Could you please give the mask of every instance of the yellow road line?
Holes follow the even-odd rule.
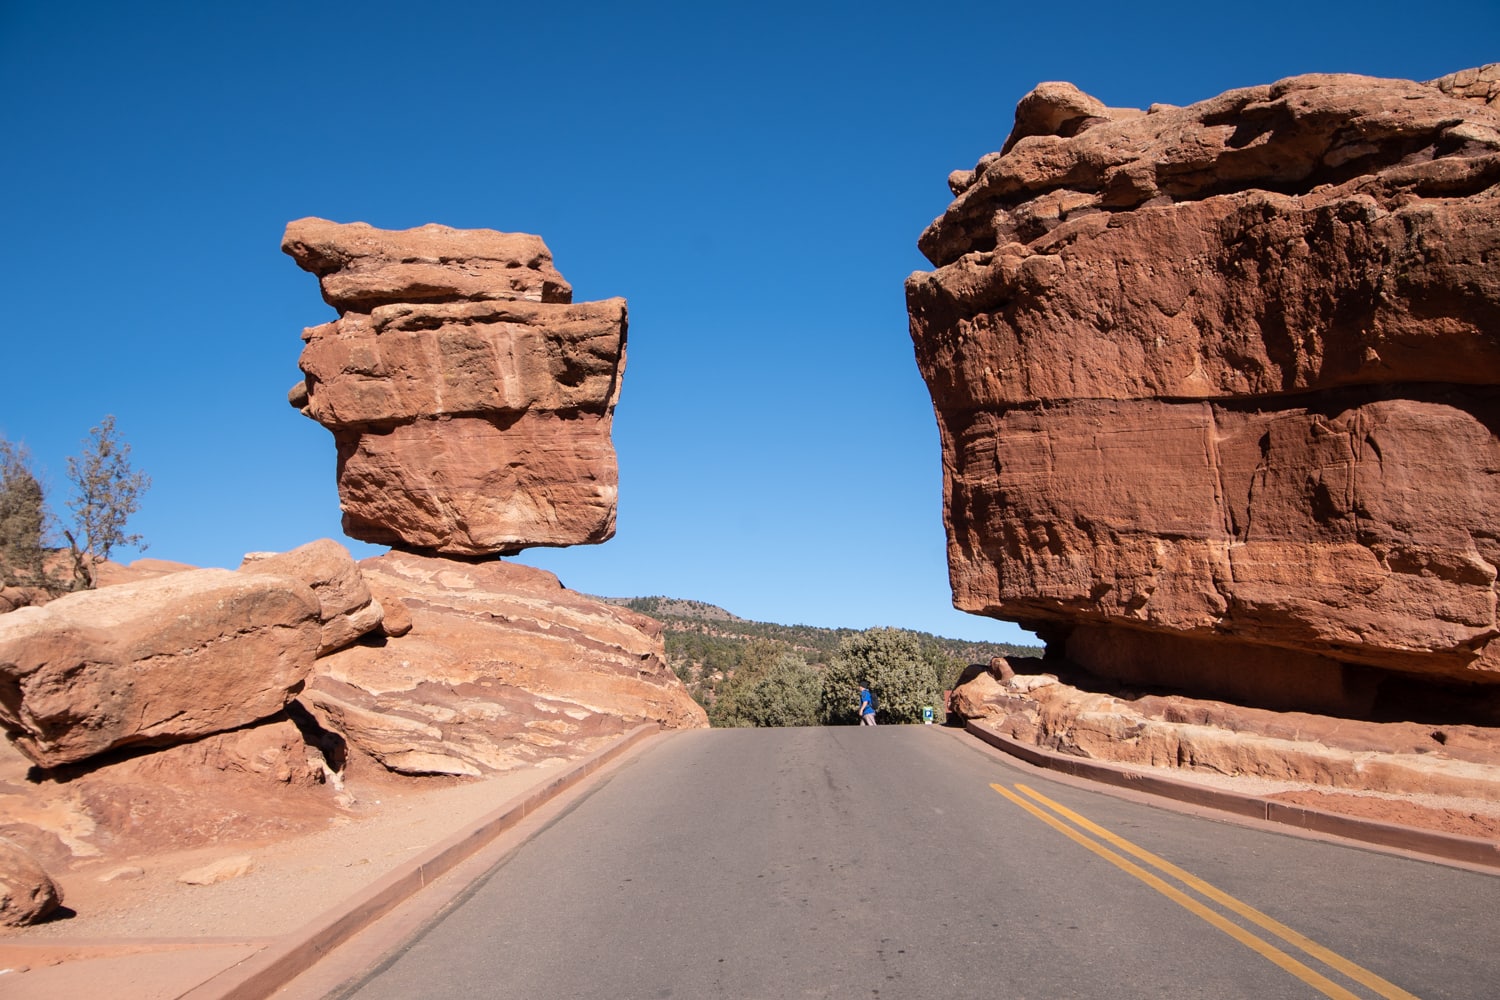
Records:
[[[1258,910],[1152,853],[1103,828],[1019,782],[1016,788],[1080,827],[1104,839],[1118,848],[1142,860],[1259,926],[1353,980],[1362,984],[1388,1000],[1419,1000],[1415,996],[1301,934]]]
[[[1265,958],[1331,998],[1338,1000],[1361,1000],[1358,996],[1335,983],[1280,949],[1258,937],[1155,875],[1086,836],[1000,784],[991,784],[992,789],[1097,855],[1136,878]]]

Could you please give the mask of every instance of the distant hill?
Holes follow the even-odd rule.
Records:
[[[601,599],[639,612],[661,621],[669,664],[701,703],[712,704],[718,684],[733,673],[752,644],[773,643],[799,655],[814,667],[826,664],[836,653],[841,640],[862,630],[768,623],[744,619],[720,607],[700,601],[659,596],[642,597],[606,597]],[[925,653],[949,662],[954,676],[970,663],[986,663],[995,656],[1040,656],[1042,647],[952,639],[913,630]]]
[[[741,622],[746,621],[720,607],[702,601],[655,596],[654,597],[602,598],[608,603],[624,606],[662,620],[667,618],[696,619],[707,621],[724,621]]]

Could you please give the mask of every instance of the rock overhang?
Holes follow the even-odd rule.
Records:
[[[1495,595],[1497,489],[1496,384],[1500,378],[1500,118],[1496,66],[1427,84],[1342,75],[1305,75],[1179,108],[1114,110],[1066,85],[1045,84],[1022,101],[1006,148],[949,179],[956,199],[918,244],[937,268],[906,281],[916,359],[932,394],[942,440],[950,570],[956,607],[1022,622],[1067,647],[1079,630],[1219,642],[1318,658],[1332,671],[1350,663],[1467,683],[1500,681]],[[1101,644],[1076,639],[1074,654],[1102,661]]]

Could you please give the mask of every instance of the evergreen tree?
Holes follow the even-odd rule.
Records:
[[[709,711],[710,724],[716,727],[734,727],[753,726],[758,724],[744,713],[741,702],[787,651],[783,644],[767,639],[753,639],[738,650],[737,661],[728,680],[716,693],[716,697]]]
[[[924,656],[915,633],[893,628],[874,628],[848,637],[841,641],[838,652],[824,673],[819,715],[824,724],[858,723],[859,688],[862,684],[871,690],[877,701],[877,719],[882,723],[921,723],[923,706],[932,706],[936,714],[941,714],[941,690],[933,661]]]
[[[821,678],[800,655],[788,653],[783,655],[738,698],[738,717],[751,726],[765,727],[809,726],[817,724],[821,686]]]
[[[0,438],[0,585],[55,589],[56,583],[50,579],[45,566],[45,540],[48,518],[43,487],[32,470],[30,456],[25,447]]]

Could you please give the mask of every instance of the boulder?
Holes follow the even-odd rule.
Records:
[[[16,927],[37,923],[47,918],[62,902],[62,893],[39,863],[20,847],[7,839],[0,837],[0,926]]]
[[[338,483],[346,533],[363,541],[466,557],[513,552],[525,547],[603,542],[614,532],[618,472],[610,434],[625,359],[626,307],[623,298],[576,304],[539,237],[429,225],[399,233],[305,218],[288,225],[282,249],[319,278],[325,299],[341,313],[336,321],[307,329],[300,365],[306,377],[289,395],[292,404],[333,432],[338,454]]]
[[[245,556],[239,569],[257,574],[291,577],[309,586],[318,600],[321,629],[317,655],[321,656],[350,644],[381,625],[383,609],[371,592],[347,548],[332,539],[320,539],[284,553],[250,553]]]
[[[310,587],[285,577],[207,569],[174,573],[160,578],[67,595],[41,607],[20,608],[0,617],[0,720],[14,744],[37,764],[48,768],[79,761],[115,748],[139,745],[167,745],[242,726],[280,711],[309,674],[319,640],[319,604]]]
[[[705,726],[707,718],[666,664],[659,623],[635,612],[566,590],[550,572],[504,562],[472,563],[395,552],[359,563],[376,592],[399,596],[412,615],[410,632],[378,643],[358,644],[321,659],[299,699],[323,727],[343,736],[351,746],[400,773],[476,775],[584,753],[636,723],[653,720],[669,727]]]
[[[381,605],[383,612],[381,627],[383,634],[393,638],[402,636],[410,632],[413,622],[411,613],[400,596],[390,591],[381,591],[378,585],[372,588],[372,592]]]
[[[1193,105],[1125,115],[1063,85],[1048,84],[1021,101],[1012,140],[955,183],[956,199],[918,242],[936,269],[907,279],[907,298],[916,357],[933,399],[941,436],[950,576],[957,608],[1020,622],[1070,659],[1109,677],[1168,684],[1273,707],[1376,712],[1392,674],[1470,686],[1479,703],[1500,695],[1495,573],[1500,563],[1500,484],[1487,471],[1500,462],[1500,270],[1500,112],[1488,104],[1488,69],[1429,83],[1317,74],[1233,91]]]

